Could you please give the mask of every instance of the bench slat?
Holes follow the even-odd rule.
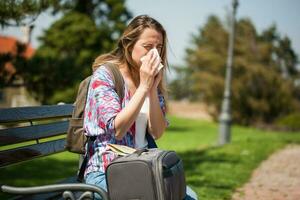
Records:
[[[1,151],[0,154],[0,167],[2,167],[22,161],[24,161],[43,156],[61,152],[65,150],[64,148],[65,144],[65,139],[58,139],[60,140],[56,140],[27,146],[14,149],[10,150]]]
[[[38,125],[23,127],[12,128],[4,129],[0,130],[0,145],[2,146],[12,144],[38,139],[65,134],[68,128],[69,121],[59,121],[59,122],[55,122],[48,124]]]
[[[67,104],[63,105],[48,105],[42,106],[24,107],[8,108],[0,109],[0,124],[8,123],[13,122],[19,122],[33,120],[52,118],[58,118],[71,116],[73,108],[73,104]]]

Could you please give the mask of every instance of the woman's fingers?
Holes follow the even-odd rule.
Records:
[[[158,68],[161,61],[162,60],[158,57],[153,64],[152,70],[155,76],[158,72]]]
[[[143,63],[141,68],[143,68],[142,71],[143,71],[150,74],[149,75],[154,77],[158,72],[158,68],[161,61],[161,60],[158,54],[156,54],[154,50],[150,50],[146,55],[146,56],[142,58],[142,61]]]
[[[156,61],[157,57],[157,55],[152,51],[150,51],[151,57],[150,56],[150,61],[151,67],[153,67],[153,63]]]

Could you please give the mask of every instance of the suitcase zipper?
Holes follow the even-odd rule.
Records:
[[[158,177],[156,179],[157,185],[157,189],[158,199],[161,200],[165,200],[164,192],[162,186],[163,188],[163,176],[162,178],[163,171],[162,166],[162,162],[159,162],[166,156],[164,155],[168,154],[168,152],[164,152],[164,153],[157,157],[157,162],[158,164],[156,166],[156,171],[158,175]]]

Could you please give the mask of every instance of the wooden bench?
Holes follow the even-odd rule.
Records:
[[[65,135],[68,128],[68,120],[72,113],[73,105],[69,104],[63,105],[54,105],[27,107],[11,108],[0,109],[0,164],[0,168],[8,167],[21,162],[59,153],[65,151],[64,144],[65,146]],[[0,182],[2,192],[13,194],[15,195],[14,199],[93,199],[93,193],[98,193],[105,200],[109,200],[105,191],[95,186],[77,182],[75,173],[73,177],[66,177],[66,179],[58,183],[54,183],[51,185],[28,187],[17,187],[5,185]],[[40,169],[43,170],[52,170],[50,165],[48,169]]]

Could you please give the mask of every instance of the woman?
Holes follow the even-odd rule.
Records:
[[[99,56],[95,61],[93,65],[94,71],[89,88],[84,119],[84,126],[87,136],[97,136],[95,141],[87,150],[87,155],[89,159],[85,173],[85,179],[86,183],[94,184],[107,190],[105,178],[105,170],[107,166],[117,155],[108,149],[107,143],[124,145],[135,148],[144,148],[148,145],[145,137],[146,131],[151,134],[154,139],[160,138],[164,132],[168,124],[165,115],[166,105],[165,100],[166,90],[164,82],[164,74],[167,66],[166,51],[166,44],[167,40],[166,33],[162,25],[152,18],[146,15],[142,15],[133,19],[124,32],[118,42],[117,48],[110,53]],[[125,82],[124,89],[124,96],[121,100],[114,88],[113,78],[105,66],[106,62],[109,62],[117,65]],[[165,66],[158,72],[160,64]]]

